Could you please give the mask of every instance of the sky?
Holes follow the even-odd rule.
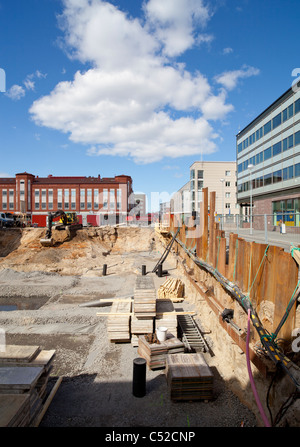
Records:
[[[300,16],[300,2],[296,0],[28,0],[0,0],[0,177],[8,177],[24,171],[40,176],[91,176],[112,177],[123,174],[132,176],[134,191],[148,194],[148,211],[153,211],[159,201],[166,201],[189,180],[189,168],[194,161],[236,161],[236,134],[289,88],[300,74],[298,21]]]

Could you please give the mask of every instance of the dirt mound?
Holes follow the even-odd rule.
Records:
[[[0,229],[0,268],[11,268],[18,271],[40,271],[53,272],[70,275],[94,274],[99,275],[105,262],[109,266],[119,265],[124,263],[122,255],[128,252],[142,252],[155,250],[155,233],[153,229],[146,227],[94,227],[78,230],[70,235],[64,230],[54,230],[52,234],[54,243],[54,247],[42,247],[40,239],[45,237],[46,229],[35,228],[15,229]]]

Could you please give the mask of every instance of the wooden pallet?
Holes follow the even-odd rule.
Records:
[[[153,278],[144,276],[137,276],[136,281],[134,292],[133,308],[134,316],[140,319],[150,319],[156,317],[156,290],[154,284]]]
[[[168,354],[171,353],[184,352],[184,345],[178,338],[174,337],[167,338],[167,340],[163,342],[148,342],[146,336],[140,336],[139,339],[138,350],[138,354],[147,361],[147,364],[150,369],[164,368],[166,365],[166,359]]]
[[[166,361],[166,367],[165,372],[169,389],[171,399],[175,401],[192,400],[211,400],[213,397],[213,376],[202,354],[198,353],[187,354],[178,353],[180,354],[168,354]]]
[[[130,342],[130,333],[131,305],[131,301],[117,301],[113,303],[110,314],[108,314],[107,326],[107,330],[109,341],[114,343],[121,342]]]

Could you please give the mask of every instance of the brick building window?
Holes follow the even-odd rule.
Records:
[[[98,189],[94,189],[94,209],[98,209],[99,207],[99,191]]]
[[[51,210],[53,209],[53,189],[49,189],[48,192],[48,209]]]
[[[57,207],[58,209],[62,209],[62,200],[63,202],[62,195],[62,189],[58,189],[57,192]]]
[[[45,210],[47,206],[47,194],[46,189],[42,189],[42,210]]]
[[[35,206],[35,210],[38,210],[40,206],[40,193],[38,189],[36,189],[34,193]]]
[[[110,209],[113,210],[115,209],[115,191],[114,189],[110,189]]]
[[[70,190],[66,189],[64,191],[64,208],[65,210],[69,210],[69,191]]]
[[[121,208],[121,197],[122,199],[121,193],[122,193],[121,189],[118,189],[117,192],[117,209],[120,210]]]
[[[85,189],[81,189],[80,192],[80,209],[85,209]]]
[[[107,189],[103,189],[103,209],[106,210],[108,209],[108,191]]]
[[[12,210],[14,209],[14,190],[10,189],[9,192],[9,209]]]
[[[76,189],[71,189],[71,209],[74,210],[76,209]]]
[[[87,209],[92,209],[92,189],[87,189]]]

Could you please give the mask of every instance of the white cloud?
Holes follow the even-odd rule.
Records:
[[[154,29],[157,37],[164,47],[163,52],[168,56],[174,57],[179,55],[194,45],[204,42],[211,41],[212,36],[204,35],[197,35],[196,30],[197,25],[204,28],[211,17],[211,13],[207,5],[204,5],[203,0],[149,0],[144,6],[145,11],[149,26]]]
[[[34,81],[33,81],[30,79],[25,79],[24,84],[27,90],[34,90],[35,85]]]
[[[0,178],[11,178],[15,176],[12,175],[4,172],[0,172]]]
[[[35,81],[32,80],[36,77],[39,78],[44,78],[48,75],[42,73],[38,70],[37,69],[35,73],[28,74],[23,82],[25,89],[20,85],[16,84],[11,87],[5,94],[13,100],[19,100],[25,96],[26,94],[26,90],[32,90],[32,92],[35,88]]]
[[[227,47],[223,49],[223,55],[225,55],[233,53],[233,49],[231,47]]]
[[[22,86],[15,84],[6,92],[6,96],[7,96],[13,100],[17,101],[18,100],[25,96],[25,90]]]
[[[237,85],[240,79],[248,78],[249,77],[258,75],[260,73],[259,69],[255,68],[256,67],[246,66],[244,65],[241,69],[237,70],[230,71],[224,72],[221,74],[215,77],[216,82],[219,83],[229,90],[233,90]]]
[[[203,29],[212,16],[201,0],[150,0],[144,4],[144,21],[131,18],[110,3],[98,0],[64,0],[64,10],[59,20],[65,36],[64,47],[70,57],[78,59],[92,67],[85,72],[77,72],[72,81],[60,82],[50,94],[39,99],[33,103],[30,112],[36,124],[53,128],[69,135],[71,141],[91,146],[87,152],[89,156],[104,155],[131,157],[138,163],[151,163],[166,157],[174,158],[216,151],[216,135],[209,120],[223,120],[232,109],[232,105],[226,103],[227,98],[224,90],[215,95],[207,79],[199,72],[191,74],[183,64],[175,64],[173,57],[204,40],[208,42],[212,39],[209,35],[196,32],[199,26]]]

